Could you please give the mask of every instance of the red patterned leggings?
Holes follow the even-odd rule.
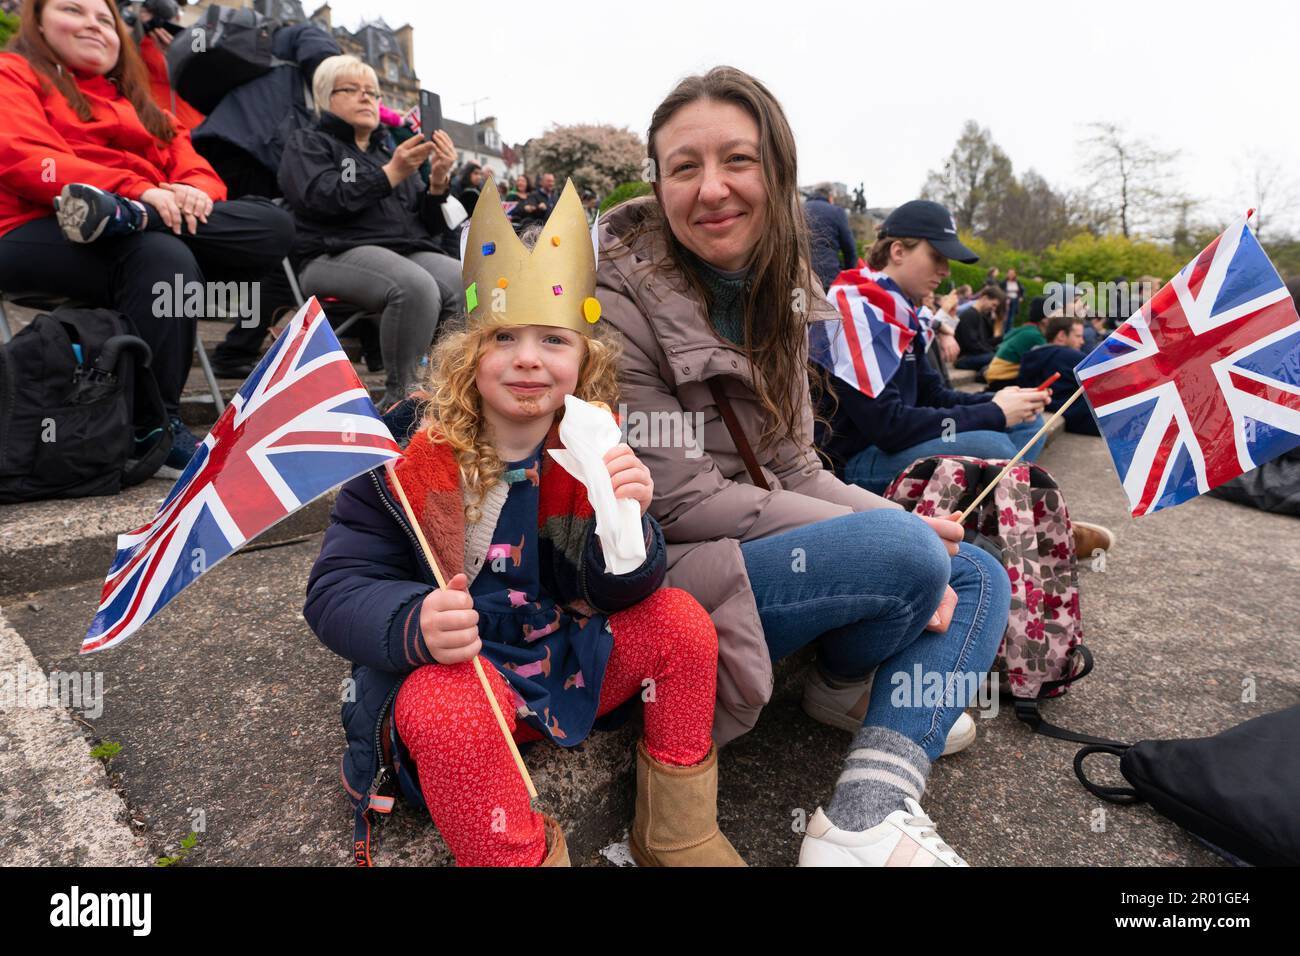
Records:
[[[528,794],[470,661],[455,665],[427,665],[409,674],[396,697],[394,717],[398,734],[414,759],[424,797],[435,823],[459,866],[538,866],[547,855],[543,818],[530,809]],[[643,679],[653,679],[653,699],[644,704],[644,731],[647,750],[659,762],[686,767],[702,761],[710,751],[716,686],[717,638],[710,616],[685,590],[664,588],[638,604],[610,616],[613,647],[603,679],[598,714],[604,714],[643,691]],[[516,741],[538,740],[541,735],[525,724],[516,727],[513,699],[496,667],[484,668]]]

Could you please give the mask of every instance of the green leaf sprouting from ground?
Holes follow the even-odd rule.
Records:
[[[107,763],[121,751],[123,745],[114,741],[106,740],[92,748],[91,753],[92,758],[98,759]]]

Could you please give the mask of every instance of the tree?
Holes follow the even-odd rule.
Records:
[[[1171,251],[1179,261],[1185,263],[1200,253],[1228,225],[1223,222],[1208,221],[1202,218],[1202,203],[1185,195],[1176,195],[1169,204],[1173,214],[1173,225],[1170,236]]]
[[[1055,191],[1041,175],[1031,169],[1018,181],[1013,180],[991,212],[986,237],[995,242],[1003,242],[1019,249],[1039,251],[1069,236],[1076,230],[1068,197]]]
[[[18,31],[19,25],[19,18],[12,13],[5,10],[0,10],[0,48],[2,48],[7,44],[10,37]]]
[[[1281,238],[1285,224],[1284,216],[1297,206],[1297,189],[1295,181],[1285,166],[1272,156],[1254,152],[1248,156],[1246,165],[1248,182],[1246,190],[1250,195],[1256,214],[1252,222],[1257,238],[1261,244],[1265,242],[1264,224],[1269,223],[1271,237]]]
[[[1086,281],[1097,283],[1110,282],[1120,275],[1133,279],[1141,275],[1155,275],[1163,279],[1172,275],[1185,264],[1164,246],[1145,240],[1131,240],[1115,234],[1098,237],[1085,232],[1046,249],[1041,257],[1044,275],[1060,277],[1073,276],[1075,282]]]
[[[1016,183],[1010,159],[993,141],[989,129],[980,127],[974,120],[967,120],[953,150],[940,170],[929,172],[921,196],[943,203],[954,214],[960,227],[982,234],[988,227],[996,211]]]
[[[1124,237],[1129,238],[1136,232],[1167,220],[1166,205],[1175,197],[1168,185],[1170,167],[1177,159],[1177,153],[1161,151],[1141,140],[1130,136],[1121,125],[1113,122],[1089,123],[1093,133],[1084,142],[1086,169],[1091,173],[1088,195],[1100,220],[1110,226],[1117,226]]]
[[[608,194],[616,185],[641,178],[645,147],[639,137],[628,129],[605,125],[556,125],[540,136],[529,141],[525,148],[526,164],[530,174],[547,172],[555,174],[558,186],[562,187],[566,177],[571,177],[579,191],[589,190],[599,195]]]

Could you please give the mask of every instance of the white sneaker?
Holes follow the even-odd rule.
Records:
[[[940,838],[931,820],[916,801],[904,797],[907,810],[896,810],[879,824],[865,831],[857,832],[842,830],[832,825],[819,806],[809,823],[801,846],[798,867],[933,867],[970,867],[967,863]]]
[[[802,708],[809,716],[822,723],[855,733],[861,726],[868,706],[874,673],[863,682],[840,688],[832,687],[814,664],[805,684]],[[966,749],[976,739],[976,723],[964,710],[948,732],[941,757]]]

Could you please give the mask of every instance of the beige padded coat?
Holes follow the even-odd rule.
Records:
[[[656,200],[651,197],[620,204],[601,221],[596,293],[605,320],[621,333],[625,353],[620,368],[621,401],[631,443],[654,477],[652,512],[666,536],[669,571],[664,585],[688,590],[711,614],[719,636],[718,702],[713,735],[720,745],[751,729],[772,692],[772,670],[768,650],[739,544],[854,512],[897,506],[861,488],[843,483],[823,467],[812,448],[812,413],[805,376],[798,376],[799,400],[805,411],[800,433],[803,449],[787,439],[761,452],[756,446],[766,416],[752,386],[753,370],[742,350],[714,333],[704,307],[680,273],[653,273],[648,261],[658,257],[663,239],[654,232],[627,246],[622,240]],[[771,491],[753,484],[711,394],[708,380],[722,376],[724,391],[759,460]],[[824,320],[836,314],[819,289],[814,288],[813,320]],[[702,424],[702,435],[684,448],[685,422]]]

